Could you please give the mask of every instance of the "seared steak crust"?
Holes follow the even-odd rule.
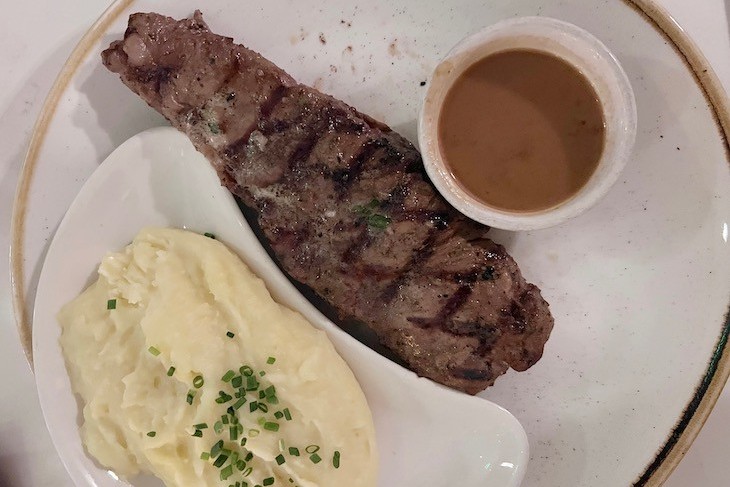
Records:
[[[365,322],[381,340],[419,375],[473,394],[489,386],[510,367],[522,372],[540,358],[554,321],[536,286],[526,283],[513,259],[497,244],[484,237],[487,228],[463,217],[443,200],[426,178],[419,153],[405,138],[340,101],[301,84],[258,54],[210,31],[197,11],[192,18],[179,21],[153,13],[131,15],[124,39],[113,43],[102,55],[107,68],[120,75],[123,82],[191,139],[217,170],[223,184],[257,213],[259,224],[280,263],[292,278],[304,283],[346,317]]]

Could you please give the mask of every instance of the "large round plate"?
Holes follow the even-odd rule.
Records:
[[[526,233],[493,232],[494,239],[505,244],[521,266],[526,277],[540,286],[555,315],[556,325],[542,360],[527,373],[506,375],[481,395],[511,410],[524,425],[530,438],[532,455],[524,486],[658,485],[669,475],[700,429],[730,371],[727,348],[730,248],[727,244],[730,209],[730,175],[725,134],[730,120],[722,90],[700,54],[673,21],[646,0],[624,1],[481,0],[360,2],[345,0],[327,5],[312,1],[251,2],[238,0],[212,0],[203,4],[189,0],[119,0],[86,35],[60,75],[38,123],[20,183],[13,219],[12,267],[16,310],[24,342],[29,343],[34,292],[46,244],[84,180],[114,148],[134,133],[165,123],[101,66],[98,52],[124,30],[128,12],[151,9],[182,18],[200,6],[214,31],[227,34],[257,50],[300,79],[349,102],[415,140],[415,116],[423,90],[420,85],[436,62],[459,38],[493,22],[516,15],[546,15],[573,22],[597,35],[617,56],[628,73],[637,97],[639,125],[635,154],[618,184],[598,206],[575,220],[552,229]]]

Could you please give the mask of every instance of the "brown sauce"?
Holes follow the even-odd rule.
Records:
[[[438,132],[443,158],[455,177],[466,190],[489,206],[505,210],[525,212],[543,210],[557,205],[573,196],[588,181],[598,164],[604,147],[604,115],[597,95],[590,83],[576,68],[550,54],[528,50],[510,50],[490,55],[469,67],[455,82],[446,95],[439,119]]]

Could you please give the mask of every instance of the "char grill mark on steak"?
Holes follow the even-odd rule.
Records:
[[[259,124],[264,123],[274,109],[282,100],[286,95],[288,90],[286,86],[280,85],[275,88],[274,92],[270,95],[266,102],[261,106],[259,114],[260,120]]]
[[[409,261],[400,271],[399,275],[388,284],[383,290],[380,296],[384,303],[389,303],[396,298],[399,288],[409,279],[411,271],[424,261],[432,254],[433,250],[432,246],[435,240],[434,232],[432,228],[420,247],[414,250]],[[407,321],[414,322],[411,318],[407,318]]]
[[[307,138],[301,141],[292,154],[291,158],[292,162],[297,163],[302,163],[306,161],[309,157],[312,151],[319,140],[317,133],[310,133]]]
[[[257,210],[258,223],[283,269],[326,300],[342,317],[362,321],[377,334],[381,342],[420,375],[472,394],[484,389],[509,368],[523,371],[539,360],[553,324],[548,307],[535,286],[526,282],[505,249],[484,237],[486,228],[463,217],[445,202],[427,180],[418,151],[406,140],[385,126],[338,100],[295,82],[288,74],[254,52],[208,30],[198,11],[192,18],[179,21],[156,14],[132,14],[124,39],[115,42],[102,54],[105,65],[178,129],[185,132],[216,169],[222,181],[246,206]]]
[[[370,244],[371,238],[366,227],[361,222],[361,230],[355,239],[342,255],[342,260],[346,262],[350,261],[354,261],[358,259],[364,248]],[[358,273],[362,275],[362,272]]]
[[[428,328],[440,326],[458,310],[461,306],[465,304],[472,291],[471,287],[467,285],[462,285],[457,290],[444,304],[436,316],[426,318],[411,316],[407,317],[407,320],[418,325],[423,328]],[[458,333],[454,330],[449,330],[458,335],[463,333]],[[464,334],[474,333],[474,331],[470,331]]]
[[[374,156],[375,152],[383,146],[382,141],[378,140],[367,140],[361,147],[359,152],[351,163],[347,167],[332,173],[331,176],[336,185],[340,195],[339,200],[344,199],[345,194],[356,178],[358,178],[364,169],[365,162]]]

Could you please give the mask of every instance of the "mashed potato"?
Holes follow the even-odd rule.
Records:
[[[62,328],[61,343],[74,390],[83,399],[82,439],[89,453],[101,463],[125,478],[149,471],[170,486],[251,486],[349,487],[376,486],[377,464],[373,423],[365,398],[350,369],[336,352],[324,333],[311,326],[302,316],[274,302],[262,282],[233,253],[217,240],[182,230],[153,228],[143,230],[125,250],[107,255],[99,267],[99,279],[57,314]]]

